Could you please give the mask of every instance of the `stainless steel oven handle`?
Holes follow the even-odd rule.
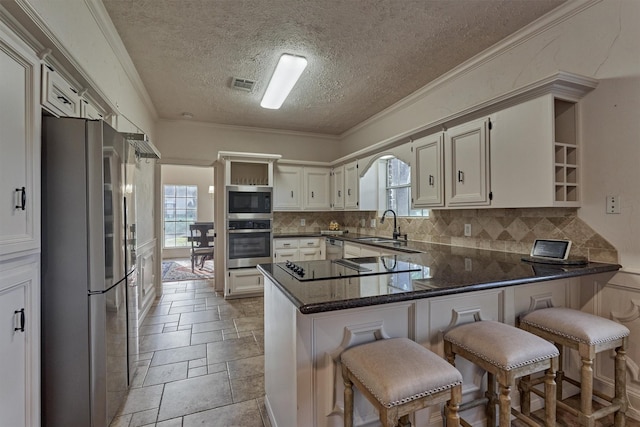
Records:
[[[231,229],[227,231],[230,234],[251,233],[271,233],[272,229]]]

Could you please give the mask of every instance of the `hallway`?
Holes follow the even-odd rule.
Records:
[[[263,298],[226,300],[214,291],[212,280],[163,282],[164,294],[151,309],[139,331],[140,358],[128,396],[112,422],[110,427],[189,427],[196,426],[223,427],[270,427],[264,404]]]

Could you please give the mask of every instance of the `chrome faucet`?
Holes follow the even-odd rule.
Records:
[[[393,228],[393,239],[397,239],[401,235],[399,230],[397,226],[397,216],[394,210],[390,209],[387,209],[383,214],[380,220],[380,224],[384,223],[385,217],[388,212],[392,212],[394,221]]]

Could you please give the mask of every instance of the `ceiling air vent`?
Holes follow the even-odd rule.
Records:
[[[232,80],[231,87],[234,89],[250,92],[251,92],[256,82],[248,79],[245,79],[233,77]]]

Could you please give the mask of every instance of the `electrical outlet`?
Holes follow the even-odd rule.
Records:
[[[471,224],[465,224],[464,227],[464,236],[470,237],[472,232],[471,231]]]
[[[371,219],[370,222],[370,227],[372,228],[376,228],[376,219],[374,218],[375,219]]]
[[[606,199],[606,213],[609,214],[620,214],[620,198],[619,196],[615,196],[609,195]]]
[[[300,226],[305,226],[306,224],[306,220],[304,219],[300,219]]]

